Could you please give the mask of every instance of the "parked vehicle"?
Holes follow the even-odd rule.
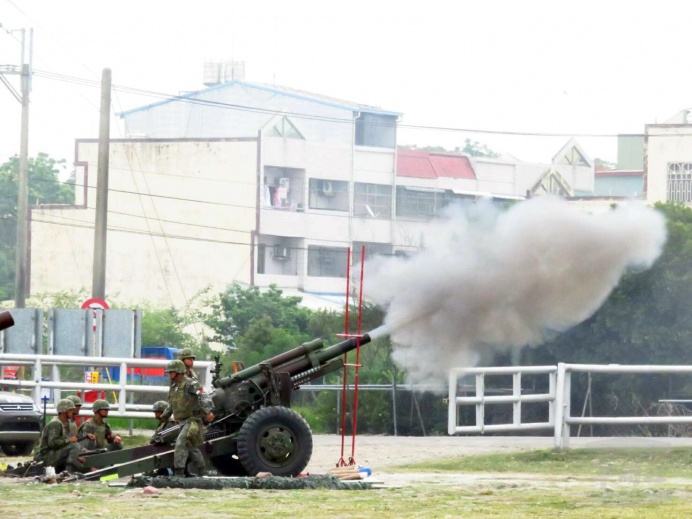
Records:
[[[32,452],[35,442],[39,439],[41,432],[42,414],[29,396],[8,392],[0,391],[0,447],[6,456],[21,456],[28,455]]]

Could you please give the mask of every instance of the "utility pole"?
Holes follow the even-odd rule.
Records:
[[[105,68],[102,73],[100,116],[97,183],[93,268],[92,297],[105,300],[106,257],[107,241],[107,222],[108,200],[109,166],[110,120],[111,98],[111,69]]]
[[[15,280],[15,308],[25,308],[28,265],[28,137],[29,115],[29,95],[31,87],[33,39],[33,29],[29,29],[29,53],[28,64],[25,57],[26,43],[26,28],[16,31],[6,30],[10,35],[14,32],[21,32],[21,64],[20,68],[10,65],[0,66],[0,81],[7,87],[10,92],[22,105],[21,120],[17,212],[17,234]],[[21,94],[17,92],[11,84],[4,76],[4,74],[20,74]]]

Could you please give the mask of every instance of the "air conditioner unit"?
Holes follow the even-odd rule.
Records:
[[[276,245],[274,248],[274,252],[273,257],[276,260],[284,261],[291,258],[291,249],[288,247],[280,245]]]
[[[331,181],[322,181],[321,180],[319,188],[321,196],[326,196],[330,197],[335,195],[334,194],[333,185]]]

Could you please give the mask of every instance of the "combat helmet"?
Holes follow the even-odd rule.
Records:
[[[153,412],[164,412],[168,405],[169,404],[165,401],[161,400],[154,403],[152,409]]]
[[[190,358],[194,359],[196,358],[191,348],[184,348],[178,352],[178,358],[181,360],[185,360],[183,359]]]
[[[81,407],[83,404],[81,398],[76,395],[69,395],[71,396],[67,396],[66,399],[70,400],[74,403],[76,407]]]
[[[106,400],[100,399],[96,400],[93,404],[93,412],[95,413],[101,410],[109,410],[110,408],[110,404]]]
[[[70,410],[75,409],[75,405],[73,401],[69,399],[65,398],[67,399],[62,399],[58,402],[56,407],[58,413],[65,413],[69,411]]]
[[[165,372],[175,372],[180,374],[184,374],[186,372],[186,368],[182,360],[173,360],[168,363],[166,367]]]

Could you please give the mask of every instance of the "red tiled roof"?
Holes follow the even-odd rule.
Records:
[[[433,179],[440,177],[467,179],[477,179],[472,166],[467,156],[436,153],[432,153],[422,150],[413,150],[402,148],[397,148],[397,170],[396,175],[402,177],[429,178]]]

